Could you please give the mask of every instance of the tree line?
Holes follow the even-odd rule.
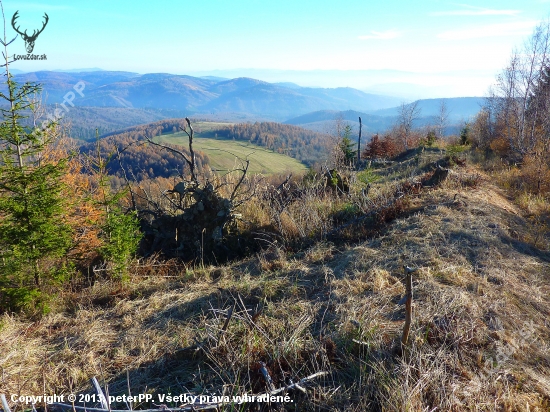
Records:
[[[524,43],[523,47],[513,53],[508,64],[498,76],[496,84],[491,90],[484,106],[470,126],[471,139],[475,146],[484,150],[487,155],[494,154],[510,164],[521,166],[521,180],[518,184],[538,193],[547,193],[550,189],[550,21],[546,20],[538,25],[529,39]]]
[[[330,152],[332,143],[330,137],[325,134],[312,131],[295,126],[272,122],[256,122],[254,123],[245,123],[223,126],[216,131],[217,135],[224,138],[245,141],[264,147],[279,153],[285,154],[296,159],[309,166],[310,166],[327,158]]]
[[[173,153],[168,151],[162,151],[147,142],[147,138],[153,138],[164,134],[177,132],[181,127],[185,127],[185,119],[173,119],[159,121],[151,124],[136,126],[121,132],[104,135],[96,142],[91,142],[81,145],[80,152],[89,156],[94,154],[99,149],[102,156],[109,159],[106,169],[107,173],[116,177],[114,181],[118,182],[122,179],[126,178],[133,181],[139,181],[161,177],[169,177],[183,174],[181,159]],[[202,170],[209,162],[208,156],[203,152],[195,151],[195,155],[198,169]],[[189,154],[186,148],[178,147],[184,153]]]

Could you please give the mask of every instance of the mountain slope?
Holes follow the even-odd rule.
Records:
[[[410,197],[406,212],[382,228],[376,235],[352,245],[320,242],[292,255],[285,246],[270,241],[270,248],[242,261],[215,267],[183,267],[172,261],[147,267],[139,266],[126,284],[110,288],[96,284],[80,294],[66,292],[69,311],[48,314],[36,323],[11,315],[1,316],[0,351],[4,355],[2,391],[6,393],[41,393],[53,387],[60,392],[89,390],[89,378],[98,374],[98,363],[111,395],[123,395],[131,385],[133,393],[163,394],[182,386],[195,395],[220,391],[229,384],[245,393],[264,393],[265,383],[261,369],[264,364],[276,389],[315,373],[327,373],[308,383],[304,391],[290,390],[288,394],[296,410],[312,410],[312,396],[316,396],[314,409],[332,410],[443,411],[484,410],[546,411],[550,405],[550,277],[550,256],[532,245],[530,221],[479,169],[454,169],[442,186],[419,191]],[[400,301],[404,294],[403,265],[414,267],[413,320],[408,344],[404,350],[400,342],[405,315]],[[394,165],[375,171],[383,176],[393,175],[404,165]],[[463,184],[478,175],[475,186]]]
[[[128,119],[135,119],[135,124],[150,122],[153,118],[149,115],[154,112],[157,119],[170,116],[193,115],[197,118],[232,121],[266,120],[283,121],[323,133],[329,130],[337,112],[357,128],[359,115],[363,120],[364,131],[369,134],[386,131],[393,125],[398,114],[400,99],[366,93],[352,88],[309,88],[290,83],[274,84],[250,78],[225,79],[197,77],[164,73],[140,74],[128,72],[97,71],[76,73],[72,72],[41,72],[16,74],[15,79],[20,82],[32,81],[42,84],[44,88],[43,98],[51,105],[60,105],[71,92],[75,94],[73,102],[77,107],[118,108],[118,112],[113,116],[120,118],[123,109],[128,109]],[[435,124],[441,100],[446,102],[449,114],[449,133],[456,133],[462,122],[467,120],[478,112],[483,102],[482,98],[431,99],[417,101],[422,113],[417,125]],[[88,138],[95,133],[95,126],[87,130],[79,125],[89,124],[88,117],[80,120],[79,115],[85,113],[82,109],[67,115],[74,123],[79,131],[76,137]],[[101,128],[109,132],[117,121],[123,127],[129,125],[127,121],[108,120],[109,127],[99,119]],[[74,91],[73,87],[80,82],[84,83],[83,96]],[[136,114],[138,109],[144,109],[150,114],[144,114],[141,120]],[[103,112],[104,116],[109,117],[108,112]],[[98,111],[90,110],[87,115]],[[166,111],[173,113],[167,116]]]
[[[345,110],[372,110],[398,104],[398,99],[365,93],[355,89],[347,88],[326,89],[318,88],[307,88],[286,84],[277,85],[250,78],[239,78],[226,80],[159,73],[140,75],[136,73],[100,71],[79,73],[55,72],[40,72],[19,74],[14,77],[20,82],[34,81],[42,84],[47,95],[49,104],[61,104],[66,94],[79,82],[85,83],[84,96],[76,96],[73,103],[78,106],[115,107],[186,110],[192,113],[206,114],[234,112],[279,120],[321,109]]]
[[[296,90],[287,88],[274,86],[266,83],[261,83],[254,86],[241,90],[237,90],[223,94],[205,105],[198,109],[210,112],[241,112],[259,115],[268,115],[274,119],[283,119],[297,112],[303,112],[329,104],[329,103],[319,98],[306,96]]]
[[[361,117],[364,133],[375,133],[382,132],[388,129],[396,122],[396,116],[380,116],[367,113],[350,110],[346,111],[324,110],[310,113],[290,119],[283,123],[295,125],[308,129],[323,132],[330,132],[334,127],[335,120],[340,119],[353,126],[357,133],[359,126],[358,118]]]

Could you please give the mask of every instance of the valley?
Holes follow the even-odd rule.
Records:
[[[51,113],[63,102],[64,96],[78,82],[85,84],[84,96],[74,100],[75,107],[64,113],[64,122],[71,125],[74,137],[89,140],[95,136],[95,128],[99,129],[101,135],[129,127],[162,119],[186,116],[201,120],[236,122],[273,121],[296,125],[325,134],[335,117],[342,117],[357,128],[357,117],[362,116],[365,132],[372,134],[387,132],[397,120],[400,104],[410,102],[396,97],[370,94],[351,88],[311,88],[281,83],[271,83],[249,78],[221,79],[209,77],[199,78],[190,76],[159,73],[141,75],[127,72],[94,71],[90,72],[43,72],[16,74],[17,81],[40,81],[44,88],[45,102]],[[420,114],[417,126],[433,124],[440,105],[444,101],[448,108],[449,114],[447,134],[454,134],[478,112],[483,102],[483,98],[419,99]]]

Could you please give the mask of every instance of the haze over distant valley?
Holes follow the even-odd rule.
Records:
[[[76,106],[67,111],[61,111],[65,120],[70,122],[76,137],[88,139],[95,135],[95,127],[99,128],[101,134],[166,118],[193,116],[197,118],[230,122],[259,121],[263,120],[284,122],[322,132],[326,132],[336,117],[342,117],[353,125],[357,125],[358,117],[362,116],[366,133],[384,132],[395,124],[400,105],[408,100],[386,95],[368,93],[348,87],[328,88],[303,87],[291,82],[270,83],[252,78],[197,77],[164,73],[143,74],[95,69],[91,71],[46,71],[15,74],[15,80],[22,82],[39,82],[43,87],[44,96],[52,111],[64,102],[65,96],[80,81],[83,85],[82,96],[76,95],[72,102]],[[478,112],[483,102],[483,98],[477,97],[419,100],[421,115],[417,122],[417,126],[432,124],[442,101],[446,102],[449,112],[449,132],[455,132],[458,127]]]

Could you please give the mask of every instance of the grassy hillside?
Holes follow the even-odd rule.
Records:
[[[3,374],[0,393],[67,393],[90,389],[88,382],[93,375],[108,382],[110,395],[131,393],[176,394],[265,393],[262,362],[277,389],[317,372],[328,373],[311,381],[303,391],[291,390],[285,410],[314,411],[548,411],[550,407],[550,255],[535,238],[536,228],[522,209],[494,184],[495,179],[476,166],[454,167],[441,185],[420,178],[430,174],[435,160],[444,163],[438,151],[415,151],[399,161],[368,172],[372,186],[368,196],[356,193],[344,198],[307,195],[289,204],[280,220],[289,231],[299,233],[328,207],[342,216],[356,207],[372,208],[376,200],[399,182],[396,207],[385,207],[384,223],[361,240],[347,243],[332,232],[302,250],[291,250],[271,240],[263,252],[229,265],[191,268],[170,261],[136,265],[127,284],[99,282],[82,293],[66,291],[59,301],[67,306],[34,323],[8,314],[0,318],[0,349]],[[414,276],[413,319],[409,344],[404,350],[399,344],[405,316],[400,300],[405,293],[402,265],[418,268]],[[363,218],[351,226],[352,235],[369,227]],[[260,212],[251,205],[246,208],[247,217]],[[137,410],[151,405],[134,404]]]
[[[164,143],[180,145],[180,150],[187,153],[188,142],[187,135],[176,131],[185,125],[185,119],[167,119],[144,125],[137,126],[102,136],[100,143],[102,156],[109,159],[107,171],[114,179],[115,186],[123,184],[125,175],[132,180],[140,181],[158,177],[171,177],[181,173],[184,161],[180,156],[156,146],[146,144],[145,135]],[[194,147],[198,169],[208,164],[210,168],[220,171],[230,170],[241,165],[239,159],[250,159],[249,172],[267,174],[293,173],[299,174],[307,169],[303,163],[282,153],[277,153],[264,147],[250,143],[246,140],[225,139],[219,136],[233,123],[209,122],[193,122],[195,133]],[[93,157],[97,151],[97,142],[90,142],[80,146],[80,152]],[[119,149],[119,156],[111,156]]]
[[[219,123],[201,122],[194,125],[197,132],[197,137],[194,141],[194,148],[204,153],[208,156],[210,168],[220,171],[230,170],[236,167],[240,167],[240,159],[250,159],[249,171],[252,173],[273,174],[285,173],[290,172],[295,173],[304,172],[308,168],[297,160],[283,154],[276,153],[272,151],[256,145],[239,141],[223,139],[214,137],[216,128],[224,124]],[[187,146],[187,135],[181,132],[172,134],[163,135],[156,139],[160,142]]]

